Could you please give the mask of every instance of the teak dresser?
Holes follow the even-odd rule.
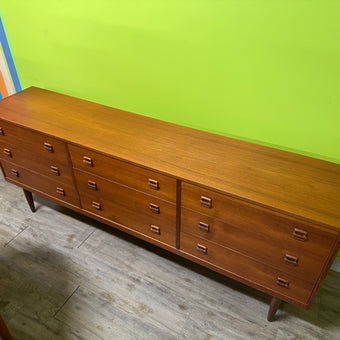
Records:
[[[23,188],[30,207],[34,212],[33,192],[168,250],[271,295],[272,299],[267,318],[271,322],[282,299],[305,309],[310,308],[339,249],[340,217],[340,165],[168,123],[33,87],[0,101],[0,157],[2,170],[6,180]]]

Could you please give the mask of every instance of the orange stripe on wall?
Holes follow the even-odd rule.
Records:
[[[0,90],[3,98],[8,97],[8,93],[4,80],[1,70],[0,71]]]

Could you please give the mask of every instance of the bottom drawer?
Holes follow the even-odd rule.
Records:
[[[262,262],[266,263],[287,273],[305,280],[314,282],[319,276],[329,255],[330,247],[327,253],[321,253],[316,254],[310,253],[305,249],[298,248],[302,242],[291,237],[291,241],[279,241],[275,238],[270,238],[270,231],[268,234],[262,233],[258,233],[238,227],[223,221],[190,210],[182,207],[181,220],[181,230],[189,234],[193,234],[197,236],[252,257]]]
[[[80,207],[78,194],[76,190],[73,186],[63,184],[31,171],[25,168],[20,167],[13,163],[8,162],[2,160],[1,162],[5,177],[10,180],[15,181],[20,187],[20,184],[26,185],[30,187],[57,199],[61,200],[76,206]]]
[[[285,273],[247,256],[241,254],[230,249],[189,234],[181,232],[180,243],[180,250],[228,272],[234,276],[241,278],[257,288],[262,287],[265,292],[278,295],[284,300],[284,296],[289,300],[293,300],[306,305],[314,287],[315,283],[308,282]]]
[[[153,239],[167,244],[173,247],[176,247],[176,204],[120,184],[86,172],[74,169],[75,176],[77,183],[83,209],[114,222],[122,225],[130,229],[143,234]]]

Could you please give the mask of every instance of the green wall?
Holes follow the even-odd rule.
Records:
[[[340,1],[330,0],[100,0],[93,1],[79,0],[0,0],[2,13],[24,88],[33,85],[80,97],[115,107],[206,130],[278,147],[340,163]]]

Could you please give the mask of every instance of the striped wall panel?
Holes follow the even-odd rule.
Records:
[[[17,71],[8,41],[5,28],[4,27],[2,18],[0,16],[0,47],[1,51],[0,58],[0,99],[2,99],[22,90],[19,78]]]

